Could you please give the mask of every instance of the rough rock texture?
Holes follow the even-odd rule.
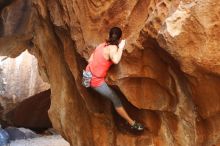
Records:
[[[205,146],[220,145],[220,96],[218,88],[220,83],[219,65],[220,65],[219,55],[220,0],[139,0],[135,1],[121,0],[46,0],[16,0],[1,10],[1,31],[0,48],[0,54],[10,56],[16,56],[26,48],[38,58],[40,68],[43,78],[48,78],[51,88],[51,105],[49,113],[53,126],[74,146],[144,146],[148,145],[161,146]],[[86,61],[96,45],[104,41],[110,28],[116,25],[123,29],[123,36],[128,42],[120,64],[111,68],[107,80],[121,96],[124,104],[130,115],[135,119],[144,123],[149,130],[142,133],[134,133],[128,130],[122,119],[115,113],[110,102],[104,100],[92,90],[83,88],[80,83],[82,69],[86,66]]]

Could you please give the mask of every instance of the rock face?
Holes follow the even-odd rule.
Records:
[[[74,146],[144,146],[148,145],[163,146],[202,146],[220,145],[220,94],[218,89],[220,82],[219,55],[220,2],[216,0],[171,0],[139,0],[135,1],[121,0],[102,1],[90,0],[31,0],[15,0],[1,10],[1,22],[0,55],[16,56],[26,48],[38,58],[40,71],[44,79],[49,81],[51,88],[51,105],[49,113],[53,126]],[[110,102],[103,99],[92,90],[83,88],[80,83],[82,69],[86,66],[86,61],[96,45],[107,39],[108,31],[112,26],[120,26],[123,30],[123,36],[128,42],[120,64],[113,66],[108,75],[107,80],[121,96],[123,103],[131,117],[144,123],[149,130],[140,134],[129,132],[123,121],[115,112]]]
[[[18,104],[12,109],[5,114],[5,118],[10,125],[14,125],[18,127],[24,127],[40,131],[40,130],[44,130],[52,126],[48,116],[48,112],[50,105],[50,90],[47,90],[40,93],[34,95],[25,100],[20,103],[16,103]]]
[[[17,57],[15,58],[11,58],[1,57],[0,67],[1,71],[1,83],[0,81],[1,87],[1,96],[4,96],[10,99],[13,99],[14,102],[19,102],[29,97],[46,90],[50,88],[50,85],[42,80],[38,72],[38,70],[37,59],[27,51],[25,51]]]

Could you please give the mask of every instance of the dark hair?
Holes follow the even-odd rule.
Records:
[[[108,44],[111,45],[118,45],[119,43],[119,41],[122,35],[122,30],[118,27],[114,27],[110,29],[109,33],[109,37],[107,41]]]

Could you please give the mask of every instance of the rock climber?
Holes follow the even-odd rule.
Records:
[[[128,114],[124,108],[119,98],[115,92],[106,84],[105,79],[107,72],[112,64],[118,64],[121,59],[122,55],[125,45],[126,41],[121,39],[122,34],[122,30],[118,27],[114,27],[110,29],[109,34],[109,38],[103,43],[97,46],[96,48],[88,60],[88,64],[86,68],[85,72],[91,74],[89,82],[89,86],[93,88],[96,91],[105,97],[111,100],[117,113],[127,121],[131,127],[131,128],[139,131],[143,131],[145,127],[141,124],[132,119]]]

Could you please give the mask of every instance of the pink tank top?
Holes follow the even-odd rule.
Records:
[[[105,59],[103,53],[104,48],[106,47],[106,43],[103,43],[101,44],[94,50],[93,55],[93,60],[87,65],[86,69],[87,71],[91,71],[91,72],[93,76],[91,82],[91,86],[93,87],[97,87],[101,85],[105,80],[105,78],[107,74],[107,72],[112,64],[113,64],[112,61],[108,60]]]

